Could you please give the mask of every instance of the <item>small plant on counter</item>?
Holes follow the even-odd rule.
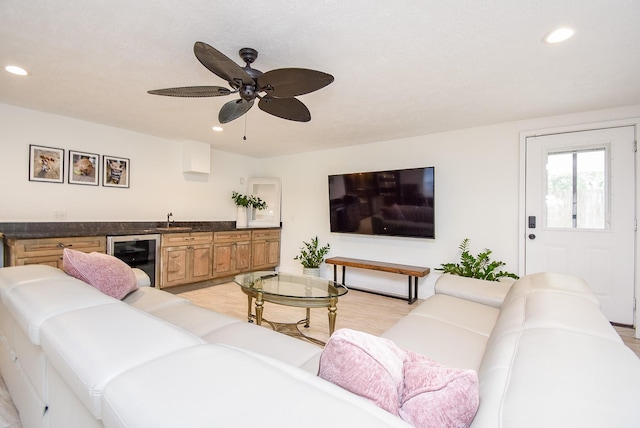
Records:
[[[491,281],[498,281],[500,277],[520,278],[515,274],[504,271],[497,271],[495,270],[507,264],[501,261],[491,261],[490,258],[492,251],[487,249],[475,256],[469,253],[469,239],[465,238],[460,245],[461,254],[459,263],[443,263],[440,268],[436,268],[436,270],[455,275]]]
[[[311,242],[307,242],[303,241],[304,246],[300,248],[300,254],[293,259],[300,261],[304,268],[319,268],[330,249],[330,243],[322,247],[319,247],[318,237],[317,237],[311,239]]]
[[[237,206],[257,209],[258,210],[262,210],[267,207],[267,203],[259,197],[254,195],[243,195],[233,190],[232,194],[232,198]]]

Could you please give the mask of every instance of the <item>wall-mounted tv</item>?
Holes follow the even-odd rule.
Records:
[[[434,167],[418,168],[332,175],[328,176],[330,211],[330,224],[331,232],[371,235],[380,235],[425,238],[435,238],[434,199],[435,190],[434,179]]]

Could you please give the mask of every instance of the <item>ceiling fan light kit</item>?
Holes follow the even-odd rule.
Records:
[[[312,118],[307,107],[295,97],[316,91],[330,84],[334,79],[332,75],[319,71],[301,68],[285,68],[272,70],[264,73],[250,66],[257,59],[258,53],[254,48],[240,48],[239,55],[246,64],[243,68],[211,46],[203,42],[196,42],[194,46],[194,54],[203,66],[227,82],[232,89],[216,86],[196,86],[169,88],[148,91],[149,94],[179,97],[207,97],[224,96],[237,93],[240,98],[225,103],[218,114],[219,123],[227,123],[240,117],[250,110],[256,98],[259,99],[258,106],[262,111],[283,119],[307,123]]]

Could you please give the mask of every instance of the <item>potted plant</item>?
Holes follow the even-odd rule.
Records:
[[[296,260],[300,261],[303,267],[303,273],[306,275],[310,275],[319,276],[319,268],[330,249],[330,244],[326,244],[325,246],[319,247],[318,236],[312,238],[310,242],[303,241],[303,245],[300,249],[300,254],[293,258]]]
[[[267,206],[266,202],[259,197],[254,195],[244,195],[234,191],[232,193],[232,198],[237,207],[237,214],[236,227],[239,228],[247,227],[249,210],[250,209],[264,210]]]
[[[491,261],[490,256],[493,251],[486,249],[474,257],[469,251],[469,239],[465,238],[460,245],[461,254],[459,263],[447,263],[441,264],[441,267],[436,269],[450,274],[491,281],[497,281],[501,278],[507,277],[516,279],[520,278],[515,274],[501,270],[496,272],[495,270],[507,264],[501,261]]]

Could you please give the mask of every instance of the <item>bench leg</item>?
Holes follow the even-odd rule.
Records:
[[[416,277],[408,276],[408,304],[412,304],[413,303],[417,300],[418,290],[418,277]],[[412,287],[412,278],[413,280],[413,290]]]

